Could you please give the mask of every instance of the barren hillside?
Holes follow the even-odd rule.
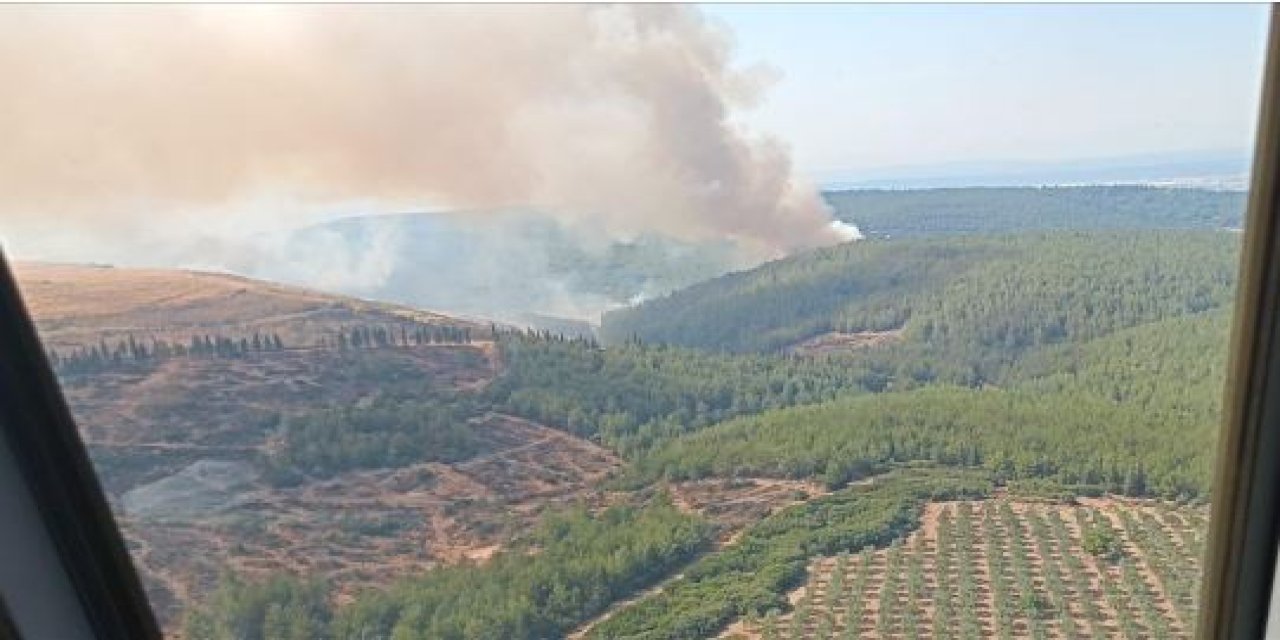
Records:
[[[359,323],[407,321],[488,328],[486,325],[401,306],[359,300],[225,274],[181,270],[118,268],[108,266],[37,263],[18,263],[13,267],[25,302],[48,347],[59,348],[114,340],[127,335],[184,340],[197,333],[279,332],[286,343],[311,345],[319,336],[343,326]]]
[[[104,357],[92,367],[59,370],[64,390],[162,619],[171,627],[184,607],[209,592],[224,567],[253,574],[311,568],[323,574],[347,595],[358,587],[381,584],[438,563],[481,558],[552,505],[585,499],[592,485],[618,464],[610,452],[539,424],[496,414],[479,415],[464,426],[473,437],[474,454],[454,464],[430,463],[355,471],[283,485],[264,476],[264,461],[286,443],[288,421],[333,407],[362,407],[384,397],[419,398],[474,395],[499,374],[501,365],[487,324],[227,275],[183,271],[26,263],[15,268],[25,300],[49,349],[65,354],[102,345],[104,351],[125,340],[183,345],[194,336],[280,336],[280,348],[245,348],[229,353],[151,352],[145,356]],[[386,331],[384,338],[357,344],[359,330]]]

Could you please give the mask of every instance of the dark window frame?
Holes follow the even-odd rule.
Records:
[[[1273,6],[1247,215],[1244,226],[1240,273],[1219,443],[1197,637],[1207,640],[1222,638],[1264,638],[1277,556],[1277,516],[1280,512],[1280,254],[1280,12]]]
[[[148,640],[161,638],[160,629],[74,421],[22,300],[14,277],[6,261],[0,255],[0,422],[7,445],[43,522],[45,532],[61,561],[61,567],[49,567],[48,580],[66,579],[77,596],[81,611],[95,637],[105,640]]]
[[[1277,555],[1277,515],[1280,511],[1280,43],[1277,39],[1280,12],[1273,8],[1255,157],[1244,240],[1225,401],[1197,637],[1205,640],[1262,638],[1265,632]],[[22,301],[10,269],[0,255],[0,422],[6,442],[17,455],[19,470],[37,503],[46,533],[60,556],[62,572],[78,594],[78,601],[96,637],[105,639],[146,640],[162,636],[86,451]],[[0,638],[14,631],[0,622]]]

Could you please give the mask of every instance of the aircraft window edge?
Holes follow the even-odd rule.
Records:
[[[59,556],[66,579],[70,582],[95,637],[105,640],[144,640],[161,637],[158,624],[93,467],[17,288],[16,280],[4,255],[0,252],[0,355],[0,423],[6,443],[15,455],[17,470],[36,503],[46,534]]]
[[[1238,293],[1233,320],[1230,357],[1224,391],[1223,417],[1216,468],[1197,637],[1207,640],[1223,638],[1262,638],[1266,623],[1276,560],[1276,522],[1280,467],[1273,462],[1280,458],[1280,374],[1280,317],[1280,135],[1280,14],[1273,6],[1248,208],[1244,232]]]

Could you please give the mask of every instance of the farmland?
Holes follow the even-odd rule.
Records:
[[[883,547],[819,557],[809,562],[807,582],[789,594],[790,612],[771,611],[733,625],[719,637],[771,639],[922,638],[1190,638],[1193,625],[1205,510],[1152,501],[1084,498],[1067,502],[1032,501],[1005,496],[979,501],[934,502],[926,506],[921,528]]]

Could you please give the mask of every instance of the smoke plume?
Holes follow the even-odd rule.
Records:
[[[765,76],[731,66],[729,38],[692,8],[672,6],[451,6],[371,5],[199,6],[10,6],[0,8],[0,74],[5,86],[0,111],[0,220],[57,220],[57,224],[145,228],[261,202],[282,203],[276,215],[342,202],[375,202],[384,210],[446,205],[473,208],[532,206],[613,236],[658,233],[690,241],[733,239],[765,256],[845,240],[814,190],[793,180],[787,149],[776,141],[739,130],[731,116],[757,99]]]

